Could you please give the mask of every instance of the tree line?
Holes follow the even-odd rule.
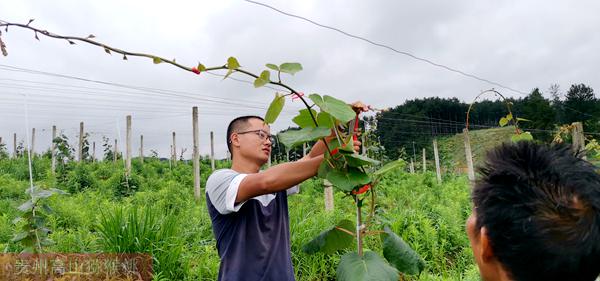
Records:
[[[530,120],[519,122],[520,128],[530,131],[536,140],[551,141],[553,136],[553,132],[559,125],[582,121],[585,132],[600,132],[600,99],[596,98],[593,90],[590,86],[583,84],[572,84],[566,93],[562,92],[559,86],[554,84],[544,93],[538,88],[534,88],[527,96],[519,98],[508,98],[506,102],[501,99],[478,101],[474,103],[469,116],[469,129],[473,130],[497,127],[500,118],[507,115],[507,105],[510,106],[513,116]],[[465,126],[466,120],[466,114],[470,104],[455,98],[447,98],[432,97],[408,100],[402,104],[379,113],[372,117],[363,119],[367,126],[373,126],[376,139],[384,149],[385,155],[391,159],[416,154],[423,148],[430,147],[434,137],[461,133]]]

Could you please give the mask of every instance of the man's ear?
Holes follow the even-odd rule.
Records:
[[[240,145],[238,134],[233,134],[230,136],[230,140],[232,147],[239,147]]]
[[[480,243],[481,259],[485,262],[489,262],[493,259],[495,259],[494,253],[490,241],[488,234],[487,228],[484,226],[480,228]]]

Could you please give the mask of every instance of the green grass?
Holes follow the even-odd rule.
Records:
[[[47,170],[37,172],[36,184],[46,187],[71,188],[72,194],[50,198],[49,203],[56,213],[49,217],[47,225],[52,231],[49,237],[57,243],[47,248],[48,252],[66,252],[89,253],[129,251],[152,253],[155,259],[155,269],[159,269],[161,277],[174,280],[215,280],[218,273],[219,260],[204,197],[197,203],[193,198],[193,182],[191,164],[181,164],[170,170],[168,163],[150,159],[142,166],[136,163],[133,170],[139,185],[138,190],[128,197],[120,193],[122,164],[104,163],[84,164],[89,167],[66,171],[67,180],[59,182]],[[420,254],[428,265],[420,276],[403,276],[402,280],[479,280],[464,229],[464,223],[470,211],[468,180],[462,176],[446,176],[442,185],[436,183],[435,175],[430,173],[413,175],[401,172],[384,177],[378,190],[377,216],[385,222]],[[335,194],[335,211],[324,212],[323,186],[320,180],[310,180],[301,185],[301,194],[289,197],[289,207],[292,257],[297,280],[334,280],[336,267],[345,251],[330,255],[320,254],[309,255],[302,252],[302,245],[343,218],[354,220],[354,202],[340,193]],[[23,192],[28,184],[23,172],[15,170],[26,168],[19,160],[0,160],[0,251],[20,252],[21,246],[10,241],[15,231],[12,221],[19,213],[15,208],[27,198]],[[379,236],[371,236],[365,240],[365,248],[381,253]],[[207,163],[202,164],[202,187],[210,171]],[[39,167],[48,167],[49,159],[36,158]],[[226,163],[217,164],[222,168]]]
[[[473,130],[469,131],[469,135],[470,141],[474,164],[475,166],[479,165],[484,158],[488,150],[504,142],[510,141],[511,136],[514,134],[514,126],[506,126],[508,127],[477,130]],[[451,172],[460,173],[466,173],[467,169],[464,141],[464,134],[456,134],[456,135],[439,139],[438,142],[441,165]]]

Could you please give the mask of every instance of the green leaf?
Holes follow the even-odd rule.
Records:
[[[26,212],[32,210],[35,205],[36,204],[31,201],[33,200],[29,200],[27,201],[18,207],[19,210],[23,212]]]
[[[318,169],[318,174],[316,175],[320,178],[326,178],[326,176],[332,169],[328,162],[326,161],[322,161]]]
[[[367,165],[378,165],[380,162],[363,155],[355,154],[344,154],[344,156],[349,166],[355,167],[359,167]]]
[[[55,194],[54,192],[50,190],[38,189],[37,191],[36,189],[32,195],[33,198],[38,199],[43,198],[47,198]]]
[[[334,123],[332,119],[332,116],[326,112],[319,112],[318,116],[317,117],[317,121],[319,125],[319,126],[323,127],[332,128],[334,127]]]
[[[268,70],[264,70],[260,75],[254,82],[254,87],[256,88],[261,87],[270,82],[270,73]]]
[[[323,97],[317,94],[312,94],[308,97],[321,109],[322,112],[330,113],[329,114],[343,123],[348,122],[356,117],[356,113],[352,110],[351,106],[340,100],[327,95]]]
[[[512,113],[509,113],[506,117],[506,119],[510,121],[511,119],[512,121],[513,117]]]
[[[20,232],[16,234],[15,234],[13,238],[10,240],[13,242],[18,242],[28,237],[29,233],[27,232]]]
[[[206,68],[203,64],[199,63],[198,62],[197,68],[199,72],[202,72],[206,70]]]
[[[316,237],[312,240],[303,246],[303,251],[308,254],[313,254],[318,252],[322,252],[328,254],[332,254],[339,250],[349,247],[354,239],[355,237],[337,228],[341,228],[353,233],[354,225],[352,221],[348,220],[341,220],[336,226],[322,232]]]
[[[511,137],[511,141],[517,143],[515,142],[524,141],[532,141],[533,139],[533,137],[530,132],[524,132],[520,134],[516,134],[512,136]]]
[[[300,114],[293,118],[292,121],[302,128],[309,128],[316,127],[308,109],[303,109],[299,111]],[[317,116],[317,114],[316,110],[310,109],[310,112],[312,112],[313,116]]]
[[[344,255],[341,259],[338,267],[336,273],[338,281],[395,281],[399,280],[399,275],[397,271],[387,263],[387,262],[374,252],[370,251],[365,251],[362,257],[355,252],[351,252]]]
[[[315,127],[317,128],[303,128],[299,130],[291,130],[278,134],[278,138],[280,142],[284,144],[285,147],[289,149],[297,145],[310,141],[316,140],[330,135],[330,128]]]
[[[240,67],[240,65],[235,57],[229,57],[227,61],[227,68],[231,70],[234,70]]]
[[[279,67],[277,65],[273,64],[266,64],[266,67],[271,69],[275,71],[280,71]]]
[[[54,212],[52,208],[48,205],[47,204],[43,204],[41,207],[47,215],[48,214],[53,214]]]
[[[284,63],[280,65],[279,70],[282,72],[288,73],[293,75],[303,69],[300,63]]]
[[[523,118],[517,117],[517,119],[516,117],[517,121],[530,122],[531,122],[531,120]]]
[[[499,125],[502,127],[506,126],[507,125],[509,121],[506,117],[502,117],[499,121]]]
[[[384,174],[399,168],[401,168],[405,166],[405,162],[403,160],[399,159],[388,163],[378,170],[373,173],[373,175],[378,176],[380,176]]]
[[[158,57],[153,57],[153,63],[156,64],[160,64],[162,61],[162,59]]]
[[[386,226],[384,229],[384,233],[381,234],[383,254],[387,261],[398,270],[401,272],[413,275],[419,274],[425,268],[425,263],[419,255],[406,243]]]
[[[266,124],[273,124],[277,118],[280,114],[284,106],[285,102],[285,96],[279,93],[275,93],[275,96],[268,109],[264,119]]]
[[[50,188],[47,190],[49,190],[56,194],[63,195],[68,195],[69,193],[63,190],[54,188]]]
[[[343,191],[348,192],[352,191],[355,187],[360,186],[367,184],[371,182],[369,175],[355,168],[349,167],[347,171],[343,171],[335,169],[326,174],[326,179],[330,181],[333,185]]]

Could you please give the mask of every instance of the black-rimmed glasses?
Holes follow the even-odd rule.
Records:
[[[264,141],[268,139],[271,143],[275,143],[276,139],[275,136],[269,134],[263,130],[259,129],[260,130],[254,130],[239,132],[236,133],[238,134],[255,133],[260,138]]]

